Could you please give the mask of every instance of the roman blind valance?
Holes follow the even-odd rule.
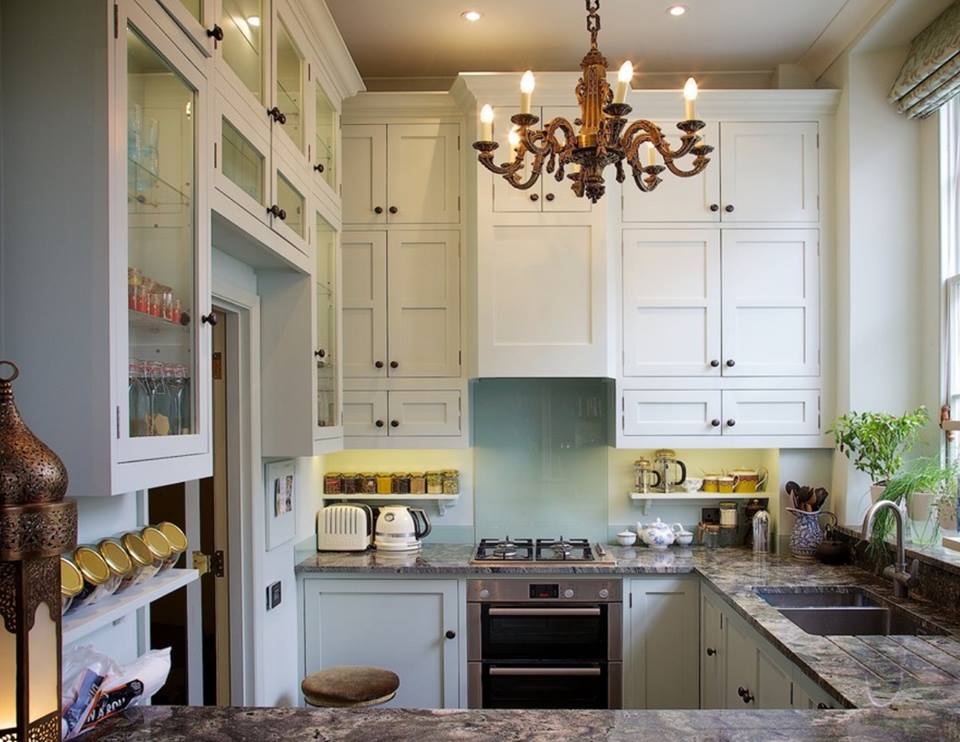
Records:
[[[960,0],[951,5],[912,41],[910,52],[889,95],[889,100],[896,106],[897,110],[911,118],[923,118],[935,112],[944,104],[960,92]]]

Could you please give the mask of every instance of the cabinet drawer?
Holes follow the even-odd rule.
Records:
[[[721,392],[706,390],[682,391],[635,390],[623,392],[623,434],[628,435],[689,435],[693,436],[720,435],[721,401]]]
[[[455,391],[389,391],[389,436],[394,437],[427,436],[460,436],[460,391]]]
[[[372,436],[385,437],[387,433],[388,392],[346,391],[343,396],[343,420],[345,436]]]
[[[820,390],[738,390],[723,392],[723,435],[814,435],[820,433]]]

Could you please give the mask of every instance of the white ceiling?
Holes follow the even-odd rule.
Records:
[[[368,79],[384,78],[451,77],[462,71],[567,71],[576,69],[588,46],[583,0],[326,0],[361,74]],[[772,70],[779,64],[796,64],[843,27],[845,37],[860,30],[883,4],[883,0],[600,0],[601,28],[599,44],[613,68],[629,57],[639,72],[717,72]],[[484,14],[480,22],[470,24],[459,17],[462,11],[475,8]],[[665,11],[676,1],[688,6],[688,12],[677,19]]]

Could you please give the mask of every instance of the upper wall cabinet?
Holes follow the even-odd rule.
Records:
[[[343,174],[343,216],[345,224],[362,225],[407,225],[455,224],[460,222],[459,148],[459,125],[454,123],[399,124],[349,125],[343,127],[344,160],[350,164]]]
[[[208,57],[212,55],[216,39],[220,34],[216,21],[214,0],[157,0],[159,4],[170,16],[203,54]]]
[[[220,0],[220,12],[217,24],[223,37],[217,44],[218,54],[216,58],[220,76],[236,95],[229,96],[236,106],[246,105],[257,123],[265,121],[264,112],[267,107],[266,81],[271,79],[271,60],[268,51],[272,18],[264,4],[266,0]]]
[[[676,177],[668,172],[663,174],[661,184],[651,193],[643,193],[636,188],[629,177],[622,187],[622,221],[628,222],[663,223],[667,222],[704,223],[815,223],[819,221],[819,146],[817,122],[712,122],[704,130],[706,141],[716,147],[709,166],[702,174],[688,178]],[[661,128],[669,138],[674,129],[672,124]]]
[[[308,93],[308,71],[306,55],[306,42],[290,4],[281,0],[275,4],[273,24],[273,84],[270,110],[274,135],[274,149],[285,149],[292,161],[305,163],[307,154],[306,121],[306,108]]]

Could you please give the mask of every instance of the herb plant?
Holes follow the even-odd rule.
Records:
[[[837,449],[851,460],[856,468],[869,476],[874,484],[885,482],[891,479],[903,466],[903,456],[912,446],[929,419],[926,408],[922,406],[899,417],[885,413],[871,412],[850,412],[838,418],[829,432],[834,434]]]

